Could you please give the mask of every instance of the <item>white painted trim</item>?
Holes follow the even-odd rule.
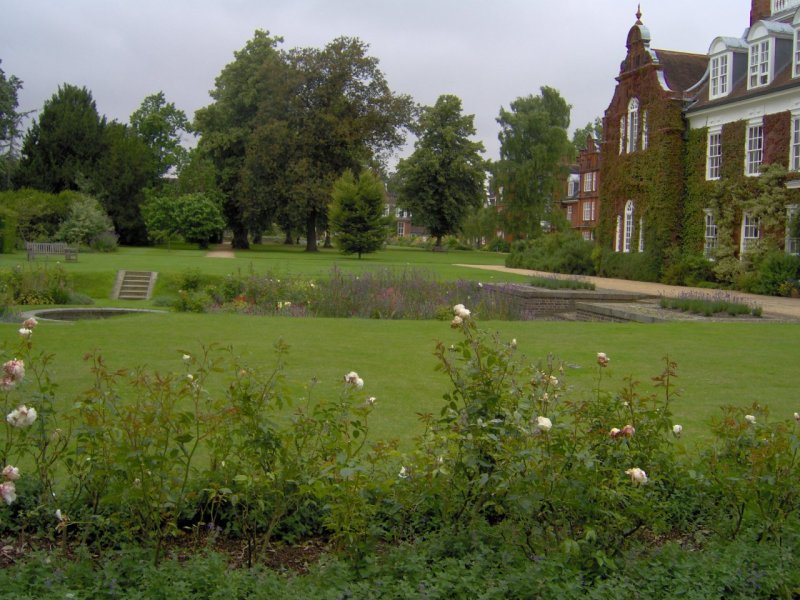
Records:
[[[722,126],[726,124],[790,110],[800,110],[800,86],[799,86],[763,95],[720,106],[703,108],[694,112],[687,112],[687,118],[691,129],[699,129],[705,127]]]

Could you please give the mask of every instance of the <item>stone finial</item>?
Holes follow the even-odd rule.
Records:
[[[640,25],[642,24],[641,20],[642,14],[641,10],[641,6],[642,5],[638,4],[636,16],[637,20],[636,24]]]

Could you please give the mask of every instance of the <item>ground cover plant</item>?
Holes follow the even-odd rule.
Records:
[[[318,280],[289,275],[259,274],[254,272],[230,274],[223,278],[210,278],[195,270],[187,271],[172,285],[176,300],[166,302],[180,312],[224,312],[257,315],[278,315],[301,317],[366,318],[381,319],[447,319],[450,306],[459,299],[472,302],[479,311],[488,318],[511,320],[520,318],[518,306],[502,297],[481,294],[483,283],[463,280],[453,281],[441,281],[431,272],[412,268],[396,269],[375,269],[358,274],[345,273],[336,267]]]
[[[709,317],[721,314],[730,316],[747,315],[760,317],[762,313],[761,307],[740,300],[729,294],[718,294],[713,297],[702,295],[684,293],[675,298],[661,297],[659,303],[662,308],[677,310],[703,315]]]
[[[788,596],[799,591],[791,556],[796,544],[797,467],[793,450],[798,442],[800,414],[772,414],[759,402],[727,407],[712,427],[715,442],[686,455],[681,449],[694,430],[676,419],[672,408],[686,401],[676,390],[677,364],[665,355],[651,385],[610,375],[620,356],[592,351],[586,367],[592,387],[581,395],[569,387],[570,367],[550,355],[533,362],[521,355],[520,340],[478,328],[470,309],[456,304],[450,327],[435,346],[435,362],[447,382],[445,394],[422,419],[423,429],[406,450],[367,436],[387,399],[373,396],[367,371],[339,373],[334,391],[300,395],[286,384],[283,362],[293,354],[279,343],[269,363],[260,352],[254,361],[214,347],[183,353],[174,372],[159,372],[149,367],[116,369],[97,353],[89,355],[93,382],[66,410],[55,401],[60,392],[49,372],[55,358],[39,350],[53,325],[25,322],[7,349],[3,383],[7,417],[4,431],[3,536],[16,541],[53,540],[60,567],[48,586],[57,592],[106,583],[105,597],[126,597],[109,581],[86,576],[96,568],[88,553],[112,556],[120,543],[145,540],[144,555],[122,553],[120,573],[130,577],[126,556],[155,560],[145,579],[181,578],[173,567],[156,566],[177,540],[203,564],[201,549],[217,538],[237,540],[246,562],[262,562],[269,549],[310,538],[323,540],[335,561],[319,563],[317,579],[289,580],[259,571],[228,582],[243,588],[259,581],[273,589],[309,589],[308,597],[330,597],[330,590],[370,597],[407,597],[423,586],[438,598],[479,590],[487,597],[530,596],[545,592],[602,597],[634,584],[630,564],[691,578],[708,558],[756,544],[745,565],[725,563],[686,587],[698,597]],[[29,575],[16,583],[17,590],[35,595],[44,583]],[[673,584],[665,576],[649,583],[650,589],[671,592]],[[35,574],[39,558],[34,556],[20,564]],[[509,565],[487,579],[496,558]],[[179,589],[189,595],[192,583],[184,579]],[[465,563],[477,567],[465,582]],[[757,575],[769,563],[770,580]]]
[[[542,287],[555,290],[566,289],[572,289],[576,290],[581,289],[590,290],[594,290],[596,286],[591,282],[572,279],[561,279],[554,277],[535,277],[530,280],[530,285],[537,287]]]

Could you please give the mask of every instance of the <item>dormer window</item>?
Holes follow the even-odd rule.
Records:
[[[794,34],[794,42],[793,65],[793,77],[800,77],[800,29],[795,29]]]
[[[628,134],[627,138],[628,144],[627,149],[629,153],[636,152],[638,148],[639,136],[639,102],[637,98],[632,98],[629,103],[628,108],[628,115],[627,126]]]
[[[771,71],[770,66],[771,44],[771,39],[767,39],[762,41],[751,44],[749,48],[749,68],[748,89],[751,89],[764,86],[769,84]]]
[[[731,80],[730,71],[732,63],[730,52],[711,58],[710,99],[714,99],[726,96],[730,91],[730,82]]]

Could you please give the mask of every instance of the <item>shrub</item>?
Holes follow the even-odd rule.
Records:
[[[114,252],[118,249],[118,238],[117,234],[111,231],[104,231],[95,236],[90,242],[90,247],[94,250],[105,253]]]
[[[535,277],[531,280],[530,285],[538,287],[542,287],[555,290],[564,289],[575,289],[595,290],[596,286],[591,282],[572,279],[558,279],[554,277]]]
[[[7,254],[13,253],[15,249],[16,243],[17,215],[13,210],[6,208],[0,208],[0,252]]]
[[[682,285],[694,287],[701,283],[712,282],[715,280],[713,268],[713,263],[701,255],[691,254],[679,254],[671,256],[665,268],[661,280],[664,283],[670,285]]]
[[[661,297],[659,305],[663,308],[680,310],[709,317],[720,314],[726,314],[730,316],[745,315],[761,316],[762,312],[761,307],[746,303],[729,294],[720,293],[713,297],[685,293],[676,298]]]
[[[800,256],[789,255],[783,252],[770,252],[763,256],[755,266],[753,275],[741,289],[759,294],[770,295],[781,295],[790,296],[793,288],[797,289],[797,282],[800,277]]]
[[[485,249],[486,251],[495,252],[499,252],[508,253],[511,249],[511,245],[508,241],[501,237],[492,237],[492,239],[486,244]]]
[[[652,255],[646,252],[642,253],[637,252],[631,253],[614,252],[609,249],[598,246],[593,254],[593,258],[597,274],[604,277],[620,278],[629,280],[655,282],[660,280],[660,262]]]
[[[70,207],[66,218],[59,227],[54,239],[66,242],[73,245],[92,245],[100,235],[113,235],[113,223],[106,213],[95,199],[87,196],[83,196],[72,203]]]
[[[549,234],[528,242],[515,242],[511,248],[511,252],[506,260],[506,266],[559,273],[573,274],[594,275],[594,268],[591,257],[593,245],[574,232],[568,231]]]
[[[12,304],[33,305],[56,304],[68,304],[73,293],[69,276],[61,265],[57,264],[53,267],[23,266],[19,265],[8,271],[0,272],[0,281],[6,293],[5,298],[8,303],[4,308],[9,311]]]

